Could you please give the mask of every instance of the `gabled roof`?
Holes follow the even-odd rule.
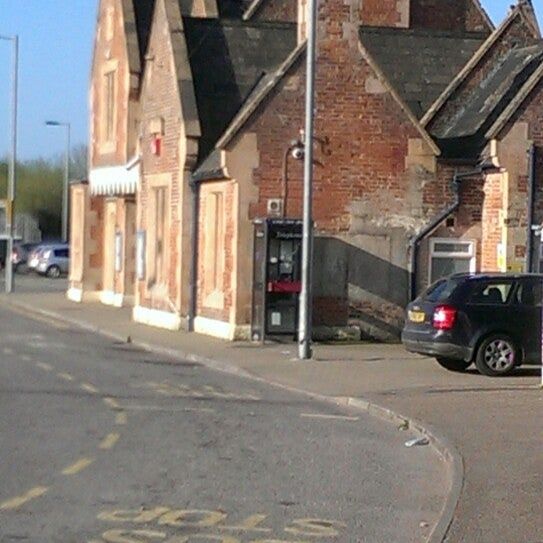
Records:
[[[428,126],[434,119],[454,93],[477,67],[490,50],[495,46],[509,29],[515,21],[519,19],[528,24],[528,27],[532,29],[534,40],[540,37],[537,22],[534,27],[535,16],[533,10],[528,9],[527,3],[531,8],[531,3],[526,0],[519,0],[519,2],[510,12],[506,18],[498,28],[492,33],[458,73],[426,112],[421,120],[422,126]]]
[[[420,29],[406,29],[371,27],[360,27],[359,34],[362,45],[367,50],[391,84],[409,107],[415,116],[420,119],[453,78],[473,55],[485,40],[486,35],[482,33],[462,32],[448,32]]]
[[[250,22],[228,19],[204,19],[185,17],[183,23],[198,112],[202,134],[199,146],[199,160],[204,160],[248,98],[267,74],[274,73],[296,46],[296,26],[288,23]]]
[[[487,141],[487,131],[508,107],[511,103],[516,103],[517,97],[534,74],[541,71],[543,64],[543,41],[534,46],[514,49],[507,52],[481,82],[479,87],[475,89],[467,102],[449,121],[446,125],[434,130],[432,134],[439,142],[446,155],[454,157],[461,153],[465,156],[465,149],[469,146],[471,154],[477,153],[483,148]]]
[[[152,20],[154,11],[155,0],[123,0],[122,5],[128,56],[130,71],[133,73],[140,73],[143,69],[145,53],[146,53],[151,31]]]
[[[514,98],[504,110],[487,132],[485,137],[489,140],[497,137],[511,119],[536,87],[543,79],[543,62],[542,62]]]
[[[447,125],[435,130],[432,134],[440,139],[465,137],[477,134],[483,126],[497,111],[501,112],[500,105],[507,105],[518,92],[543,61],[543,43],[531,47],[509,50],[491,72],[480,83],[479,88],[474,91],[469,102],[450,121]]]

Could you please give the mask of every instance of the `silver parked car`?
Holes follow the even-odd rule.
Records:
[[[69,269],[69,247],[66,245],[52,245],[44,248],[37,257],[39,259],[35,270],[40,274],[45,275],[51,278],[58,278],[62,275],[68,273]]]

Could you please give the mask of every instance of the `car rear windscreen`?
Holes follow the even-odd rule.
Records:
[[[450,298],[453,292],[464,279],[465,278],[448,278],[444,279],[441,279],[434,283],[425,291],[421,297],[422,301],[435,302],[443,302]]]

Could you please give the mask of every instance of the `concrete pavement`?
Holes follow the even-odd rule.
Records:
[[[254,376],[283,385],[334,398],[343,397],[360,398],[391,409],[407,417],[420,421],[448,438],[464,459],[464,476],[458,505],[448,511],[454,513],[446,542],[489,542],[533,543],[541,541],[543,478],[543,434],[540,423],[543,404],[543,394],[539,388],[539,368],[523,368],[513,376],[499,379],[484,378],[473,371],[458,375],[443,370],[432,360],[405,353],[400,346],[363,344],[346,346],[328,345],[317,346],[315,360],[301,363],[295,359],[296,350],[293,344],[259,346],[227,343],[200,335],[154,329],[131,323],[129,309],[118,310],[95,304],[75,305],[56,293],[19,293],[8,302],[42,314],[42,318],[54,317],[68,320],[119,339],[129,337],[134,342],[189,360],[205,361],[216,367]]]

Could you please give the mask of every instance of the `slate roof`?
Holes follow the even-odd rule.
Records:
[[[134,7],[134,11],[140,55],[142,66],[144,62],[144,58],[147,48],[151,32],[151,27],[154,9],[155,0],[134,0],[133,3]]]
[[[203,19],[184,17],[184,26],[188,53],[202,135],[199,147],[199,161],[204,160],[249,96],[267,74],[275,72],[296,46],[296,25],[286,23],[246,22],[230,19]]]
[[[381,69],[390,83],[410,108],[419,120],[484,42],[487,37],[486,33],[464,32],[441,32],[423,29],[406,29],[371,27],[361,27],[358,32],[361,43]]]
[[[485,133],[520,91],[528,80],[543,63],[543,42],[533,46],[522,48],[511,49],[500,59],[474,92],[461,110],[443,127],[432,133],[448,156],[455,157],[460,151],[460,147],[465,147],[465,143],[469,141],[472,152],[478,152],[486,143]]]

